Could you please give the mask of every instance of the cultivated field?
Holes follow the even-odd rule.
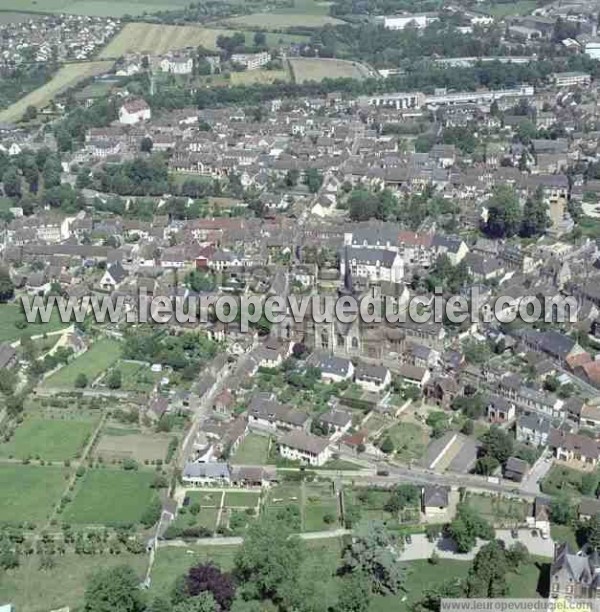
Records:
[[[0,0],[0,10],[67,13],[102,17],[107,16],[120,17],[124,15],[141,15],[146,12],[150,13],[163,10],[171,10],[189,5],[189,0],[77,0]]]
[[[216,49],[216,39],[220,34],[231,35],[230,31],[217,29],[209,29],[196,26],[177,26],[142,23],[129,23],[123,29],[101,52],[99,56],[102,59],[116,59],[130,52],[161,54],[174,50],[190,47],[202,46],[208,49]]]
[[[9,442],[0,445],[0,456],[11,456],[19,459],[34,458],[39,458],[45,461],[62,461],[75,458],[94,429],[94,422],[90,420],[74,420],[48,419],[33,417],[25,420],[16,430]]]
[[[119,461],[126,459],[133,459],[139,462],[165,460],[171,436],[156,434],[143,434],[138,430],[113,427],[108,427],[104,431],[96,447],[95,456],[100,457],[106,462]]]
[[[9,464],[0,465],[0,491],[2,491],[2,504],[0,504],[0,523],[40,522],[47,518],[58,501],[65,486],[65,470],[56,467]]]
[[[325,14],[317,15],[294,13],[253,13],[253,14],[241,16],[226,20],[224,24],[237,28],[250,29],[259,27],[274,30],[296,27],[318,28],[328,25],[335,25],[345,23],[340,20]]]
[[[110,339],[102,339],[95,342],[90,349],[72,361],[45,380],[42,384],[47,388],[73,388],[76,379],[79,374],[85,374],[88,379],[88,384],[92,383],[94,379],[113,364],[120,354],[120,346],[117,341]]]
[[[367,78],[370,75],[368,69],[361,63],[343,60],[314,58],[291,58],[289,62],[295,82],[300,83],[311,81],[321,81],[327,78],[352,78],[360,80]]]
[[[270,84],[279,81],[290,81],[290,75],[288,70],[251,70],[253,71],[235,72],[231,73],[231,77],[230,81],[232,85],[241,85],[246,86],[256,84]]]
[[[33,106],[40,109],[46,106],[58,95],[73,87],[82,80],[107,72],[113,66],[111,61],[95,61],[94,62],[67,64],[63,66],[49,82],[25,96],[0,113],[0,122],[10,123],[20,120],[28,107]]]
[[[154,477],[153,473],[148,471],[134,471],[98,469],[87,471],[78,484],[73,501],[65,509],[63,516],[67,522],[81,524],[115,524],[138,523],[154,497],[155,493],[150,487]]]

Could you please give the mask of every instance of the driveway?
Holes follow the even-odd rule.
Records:
[[[521,484],[520,491],[532,494],[538,494],[541,492],[539,483],[546,475],[553,465],[553,461],[550,459],[546,459],[544,454],[534,465]]]
[[[441,538],[436,542],[430,542],[424,534],[416,534],[411,536],[411,544],[406,544],[400,558],[403,562],[430,558],[435,549],[440,558],[471,561],[477,552],[487,542],[479,539],[476,546],[468,553],[458,553],[452,539]],[[496,530],[496,538],[504,542],[507,547],[517,542],[522,542],[532,555],[552,558],[554,551],[554,542],[549,538],[545,540],[539,536],[533,537],[529,529],[519,529],[518,533],[519,537],[515,539],[511,535],[510,530]]]

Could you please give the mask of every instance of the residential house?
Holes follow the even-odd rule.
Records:
[[[600,457],[600,441],[594,439],[584,435],[570,433],[557,429],[552,429],[549,438],[549,445],[553,452],[556,459],[570,464],[574,467],[583,468],[595,468]]]
[[[552,425],[552,421],[547,417],[533,413],[523,415],[518,418],[516,424],[516,439],[518,442],[544,447],[548,444],[548,439]]]
[[[187,463],[184,468],[182,474],[182,480],[185,485],[202,487],[209,486],[227,486],[231,484],[231,475],[229,467],[226,463],[216,462],[210,463]]]
[[[495,423],[501,423],[511,421],[515,416],[516,409],[513,403],[500,396],[490,396],[487,403],[486,410],[488,421]]]
[[[306,463],[312,466],[322,466],[328,461],[331,455],[329,447],[329,440],[324,438],[318,437],[299,430],[295,430],[287,433],[278,441],[278,445],[281,456],[287,459],[299,461]]]
[[[425,485],[422,490],[422,511],[428,518],[445,517],[449,506],[449,487],[438,485]]]
[[[504,467],[504,477],[510,480],[517,482],[521,482],[529,470],[529,466],[527,462],[521,459],[514,457],[509,457]]]
[[[323,429],[327,431],[329,435],[336,434],[344,434],[352,427],[352,413],[348,411],[338,408],[331,408],[331,409],[319,416],[316,420],[318,424],[320,424]]]
[[[139,98],[126,101],[119,109],[119,122],[126,125],[134,125],[147,120],[151,119],[151,110],[145,100]]]
[[[356,367],[355,374],[355,381],[363,390],[373,392],[383,392],[391,383],[391,376],[390,371],[384,366],[367,364],[362,362]]]

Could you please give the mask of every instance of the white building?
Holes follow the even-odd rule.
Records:
[[[386,367],[379,365],[373,365],[364,363],[360,363],[356,368],[355,373],[355,381],[363,390],[371,392],[380,392],[385,390],[391,383],[391,376],[390,372]]]
[[[162,72],[181,75],[188,75],[192,73],[193,69],[193,59],[189,56],[177,54],[172,54],[160,59],[159,68]]]
[[[331,453],[329,446],[329,440],[312,435],[300,430],[294,430],[284,435],[279,441],[279,451],[282,457],[288,459],[305,463],[314,466],[322,466],[329,460]]]
[[[402,30],[409,26],[419,29],[423,29],[430,24],[440,19],[436,13],[416,13],[414,14],[409,14],[390,16],[385,16],[378,18],[379,20],[386,29],[395,30]]]
[[[600,59],[600,39],[592,39],[586,43],[585,48],[585,54],[589,56],[590,58],[595,59]]]
[[[142,99],[134,99],[126,102],[119,108],[119,123],[127,125],[134,125],[143,121],[149,120],[151,117],[151,110],[147,103]]]
[[[562,72],[552,74],[552,80],[556,87],[584,86],[591,84],[591,76],[589,73],[577,72]]]
[[[340,267],[341,275],[344,276],[346,272],[346,265],[350,265],[350,271],[354,277],[365,278],[373,282],[387,282],[398,283],[402,281],[404,274],[404,262],[397,252],[384,249],[374,249],[366,247],[352,247],[347,249],[346,256],[342,257],[340,263]]]
[[[248,54],[234,54],[230,57],[232,62],[245,66],[247,70],[252,70],[257,69],[267,64],[271,61],[271,54],[265,51],[260,53]]]

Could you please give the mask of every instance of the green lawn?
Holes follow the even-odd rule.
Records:
[[[369,612],[407,611],[417,602],[421,599],[425,591],[442,582],[457,580],[465,578],[471,565],[470,561],[464,561],[441,559],[438,564],[433,565],[426,560],[413,561],[407,564],[407,576],[405,582],[405,590],[393,596],[374,596]]]
[[[135,15],[140,15],[145,12],[151,12],[172,10],[178,8],[183,8],[189,4],[189,0],[173,0],[169,2],[165,0],[44,0],[0,0],[0,10],[65,13],[103,17],[121,17],[126,14]]]
[[[222,496],[222,491],[187,491],[185,496],[190,498],[190,505],[197,503],[202,507],[219,507]]]
[[[66,485],[65,476],[67,471],[57,467],[10,464],[0,465],[0,489],[3,501],[0,505],[0,522],[17,523],[25,521],[30,522],[42,522],[48,517],[54,506],[59,500]]]
[[[543,480],[541,484],[542,491],[547,494],[554,495],[560,492],[565,492],[579,496],[579,493],[583,472],[558,465],[554,465]]]
[[[563,525],[551,524],[551,536],[554,541],[558,543],[568,543],[573,551],[579,550],[579,545],[577,541],[575,530],[571,525]]]
[[[198,513],[194,514],[186,510],[181,509],[176,519],[173,523],[173,527],[184,529],[198,527],[203,527],[213,532],[216,530],[219,511],[218,508],[212,507],[202,507]]]
[[[248,434],[236,451],[232,458],[232,463],[242,465],[265,465],[268,461],[269,437],[256,434]]]
[[[467,504],[488,520],[497,525],[511,526],[516,522],[523,523],[530,512],[529,504],[521,500],[492,497],[493,496],[478,494],[469,494],[466,499]]]
[[[157,373],[152,372],[149,365],[125,361],[119,361],[115,368],[121,372],[122,382],[122,390],[142,393],[152,391],[161,375]]]
[[[487,3],[479,5],[476,9],[480,12],[486,13],[497,18],[503,18],[512,15],[524,15],[532,12],[538,5],[536,0],[518,0],[514,1],[502,2]]]
[[[123,552],[118,555],[103,554],[99,555],[79,555],[72,553],[53,556],[55,566],[50,570],[40,570],[40,559],[38,555],[21,556],[19,568],[2,572],[0,583],[0,601],[12,603],[17,611],[30,612],[46,612],[69,606],[71,610],[82,609],[83,599],[87,581],[90,575],[100,569],[123,564],[131,566],[142,581],[148,560],[147,554],[135,555]]]
[[[119,357],[121,350],[120,343],[112,339],[104,338],[95,342],[90,349],[72,361],[52,375],[43,382],[43,386],[47,388],[73,388],[76,379],[79,374],[85,374],[88,380],[88,384],[91,384],[97,376],[110,367]]]
[[[248,491],[228,491],[225,495],[224,505],[228,507],[234,507],[255,508],[258,503],[260,496],[260,492]]]
[[[75,458],[94,429],[94,422],[90,420],[73,420],[47,419],[32,417],[25,420],[16,430],[9,442],[0,445],[0,456],[11,456],[21,459],[38,457],[46,461],[60,461]]]
[[[396,451],[396,457],[403,461],[417,460],[423,457],[429,440],[428,435],[424,428],[415,423],[406,422],[402,422],[390,428],[382,435],[391,437]]]
[[[0,305],[0,342],[12,342],[18,340],[25,335],[30,336],[53,332],[67,327],[67,325],[63,324],[58,317],[58,313],[54,311],[48,323],[27,323],[24,315],[19,304],[13,303]],[[15,325],[15,323],[25,323],[25,327],[20,328]]]
[[[189,545],[185,547],[163,547],[158,549],[151,577],[150,595],[153,596],[169,594],[176,579],[185,573],[193,565],[209,561],[225,570],[231,570],[233,566],[238,547],[226,545],[207,545],[199,546]]]
[[[339,527],[338,514],[338,507],[336,501],[332,501],[327,503],[319,502],[313,503],[308,501],[304,507],[303,516],[303,531],[308,532],[332,530]]]
[[[63,518],[66,522],[81,524],[113,524],[138,523],[155,495],[155,491],[149,487],[154,478],[154,473],[147,471],[131,471],[103,469],[87,470],[76,488],[73,500],[66,508],[63,514]]]

